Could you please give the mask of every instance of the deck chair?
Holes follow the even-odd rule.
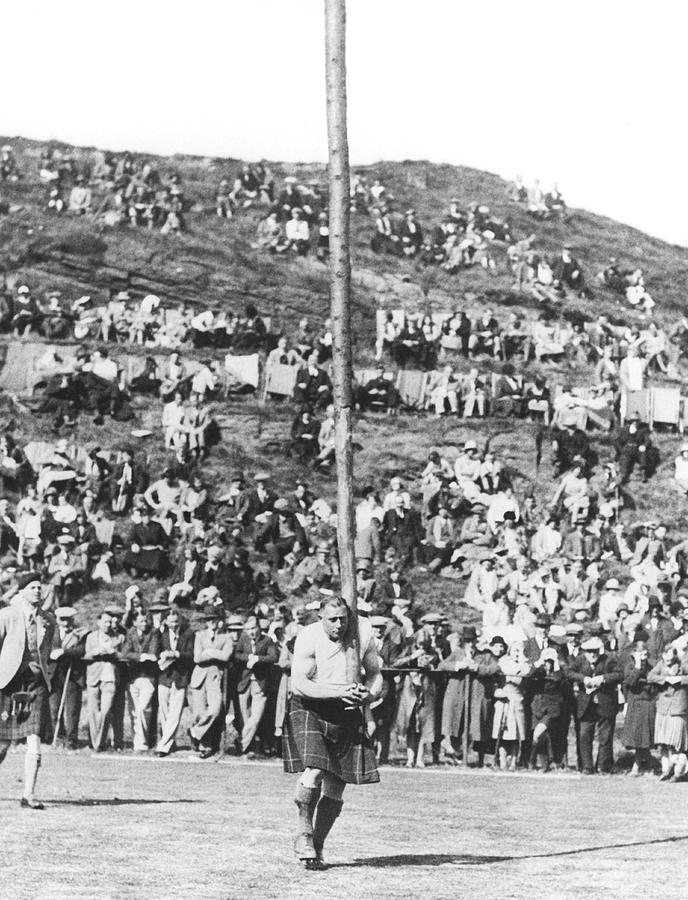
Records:
[[[648,422],[650,415],[650,393],[649,388],[637,391],[624,391],[621,395],[620,413],[622,422],[625,422],[633,413],[638,412],[641,421]]]
[[[115,528],[115,521],[110,519],[97,519],[94,523],[94,527],[97,539],[100,543],[107,547],[111,546]]]
[[[30,441],[24,448],[24,454],[34,470],[38,470],[43,465],[50,461],[53,457],[55,448],[53,443],[41,441]]]
[[[426,388],[428,377],[428,373],[415,370],[401,370],[398,374],[397,384],[396,387],[400,397],[401,403],[411,409],[422,409],[424,405]]]
[[[265,382],[261,399],[265,400],[268,395],[276,395],[284,397],[291,398],[296,384],[296,380],[298,373],[298,367],[282,364],[275,364],[266,369],[265,378]]]
[[[672,425],[679,428],[680,424],[681,402],[680,389],[675,387],[671,388],[663,388],[652,387],[650,391],[650,406],[649,426],[653,430],[655,423]]]

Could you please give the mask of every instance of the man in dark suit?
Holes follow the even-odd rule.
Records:
[[[51,676],[50,703],[51,716],[55,732],[59,731],[61,723],[64,727],[64,739],[66,747],[72,751],[78,748],[78,730],[85,679],[85,666],[83,660],[87,630],[75,627],[76,610],[70,607],[59,607],[56,613],[58,627],[55,631],[50,656],[50,672]],[[61,717],[57,718],[63,695],[64,701]]]
[[[604,644],[599,637],[590,637],[582,646],[583,653],[570,661],[566,666],[565,673],[579,688],[577,696],[577,717],[580,724],[580,747],[584,774],[593,774],[593,737],[597,726],[598,746],[597,771],[610,774],[613,766],[613,742],[615,721],[618,709],[617,687],[623,677],[615,658],[606,654]]]
[[[186,700],[187,689],[194,663],[194,631],[183,621],[179,608],[172,606],[167,616],[166,627],[161,633],[158,666],[160,670],[158,682],[158,709],[160,724],[160,735],[155,752],[157,757],[165,757],[172,752]]]
[[[169,541],[168,536],[159,522],[151,520],[150,510],[146,508],[141,511],[141,522],[133,526],[130,536],[130,548],[124,555],[123,564],[126,570],[132,570],[135,577],[140,573],[160,578],[166,575],[170,567],[170,562],[166,551]]]
[[[277,664],[279,655],[277,647],[270,637],[261,634],[259,624],[254,616],[246,621],[243,632],[239,638],[235,649],[234,658],[241,668],[239,674],[237,688],[243,723],[241,739],[241,747],[243,755],[248,752],[260,725],[268,700],[268,687],[272,668]]]
[[[256,486],[243,492],[238,505],[238,517],[243,524],[250,527],[256,523],[257,516],[263,517],[273,509],[277,496],[268,486],[270,475],[261,472],[253,476]],[[258,520],[264,522],[264,518]]]
[[[417,511],[413,509],[406,509],[403,497],[399,496],[396,501],[395,507],[385,512],[382,525],[384,540],[386,544],[394,549],[402,564],[412,565],[413,561],[414,551],[425,537],[420,517]]]
[[[642,474],[643,482],[647,481],[653,469],[653,459],[656,454],[651,444],[650,431],[648,425],[640,421],[639,413],[633,412],[628,423],[619,429],[614,442],[617,454],[621,484],[628,484],[633,468],[637,465]]]
[[[309,406],[315,409],[323,408],[332,400],[332,385],[327,373],[319,367],[317,354],[312,354],[308,359],[307,367],[299,369],[293,396],[295,402]]]

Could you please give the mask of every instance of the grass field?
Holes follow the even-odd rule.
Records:
[[[292,800],[294,776],[284,776],[278,763],[226,761],[222,763],[46,753],[38,791],[49,807],[43,812],[26,812],[17,805],[24,753],[13,751],[0,771],[0,813],[4,828],[0,852],[3,898],[103,898],[206,898],[212,900],[259,898],[441,898],[468,896],[484,898],[656,898],[671,889],[673,896],[686,896],[681,882],[688,839],[685,811],[688,786],[660,784],[653,778],[512,775],[433,768],[422,772],[386,768],[379,785],[347,789],[345,809],[329,840],[329,871],[311,874],[301,870],[290,849],[296,813]]]

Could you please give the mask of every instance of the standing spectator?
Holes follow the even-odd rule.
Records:
[[[254,616],[247,620],[235,648],[234,657],[241,668],[237,688],[243,723],[241,738],[241,753],[247,754],[257,733],[267,706],[270,680],[279,658],[278,648],[269,636],[261,634],[258,621]]]
[[[156,692],[161,633],[158,628],[153,628],[152,616],[141,608],[135,614],[132,627],[127,632],[122,651],[123,656],[127,664],[127,687],[130,715],[132,726],[134,752],[144,753],[150,749],[153,737],[152,731],[153,705]]]
[[[601,773],[610,774],[613,767],[613,748],[614,728],[618,707],[617,689],[622,677],[615,660],[606,654],[602,640],[597,637],[592,637],[582,644],[583,656],[576,657],[568,666],[567,676],[580,687],[577,697],[577,713],[580,726],[580,739],[583,774],[592,775],[595,770],[593,762],[593,737],[597,729],[598,753],[596,770]]]
[[[88,703],[89,733],[92,749],[96,752],[104,751],[108,729],[111,723],[116,692],[120,677],[118,662],[120,662],[123,636],[117,633],[113,618],[107,611],[103,611],[98,618],[97,628],[86,636],[84,659],[87,663],[86,679]]]
[[[675,647],[667,647],[663,652],[662,657],[648,674],[648,681],[658,686],[659,692],[657,696],[654,741],[661,751],[661,780],[678,781],[686,771],[687,765],[686,753],[688,749],[688,671],[685,661],[680,661]]]
[[[165,629],[161,632],[159,647],[158,709],[160,724],[160,735],[156,749],[156,756],[163,757],[169,755],[174,749],[176,736],[181,720],[191,673],[194,663],[194,633],[182,619],[179,607],[172,606],[167,616]]]
[[[56,612],[57,625],[50,654],[51,666],[50,708],[55,730],[59,730],[62,725],[65,745],[69,750],[76,750],[78,746],[78,731],[83,692],[85,685],[85,669],[84,662],[86,630],[75,628],[76,609],[64,606],[59,608]],[[63,694],[64,702],[61,721],[57,718]]]
[[[214,607],[204,613],[205,628],[196,633],[194,647],[194,667],[189,685],[190,691],[190,704],[193,718],[189,733],[192,743],[193,749],[199,751],[200,758],[207,759],[218,751],[221,734],[221,723],[224,705],[223,688],[223,674],[234,650],[234,641],[228,633],[220,633],[219,627],[222,616],[220,609]]]
[[[631,774],[635,776],[641,775],[644,769],[651,769],[652,758],[650,752],[654,744],[655,722],[655,694],[656,688],[649,679],[650,666],[647,648],[641,640],[634,645],[630,658],[625,665],[623,684],[627,703],[622,736],[623,744],[629,749],[634,751],[634,758]]]

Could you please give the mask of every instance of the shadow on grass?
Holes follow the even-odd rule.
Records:
[[[79,807],[95,807],[104,806],[108,807],[130,805],[158,805],[203,803],[207,802],[203,800],[181,799],[168,800],[160,799],[126,798],[112,798],[102,799],[83,798],[79,799],[72,799],[48,801],[48,805],[51,807],[74,806]]]
[[[514,861],[563,857],[608,850],[622,849],[688,841],[688,834],[640,841],[599,845],[588,847],[522,855],[429,854],[400,854],[356,859],[348,863],[333,864],[331,868],[342,868],[353,867],[390,868],[404,866],[425,866],[429,867],[446,865],[475,866]]]

